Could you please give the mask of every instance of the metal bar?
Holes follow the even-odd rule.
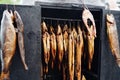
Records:
[[[45,19],[50,20],[55,20],[58,21],[56,20],[61,21],[82,21],[79,19],[68,19],[56,18],[44,17],[42,17],[43,20],[47,20]]]
[[[49,20],[62,21],[72,21],[70,22],[75,21],[77,22],[78,20],[78,22],[83,20],[79,19],[69,19],[57,18],[45,17],[41,17],[41,19],[45,20]],[[99,22],[101,20],[95,20],[95,22]]]

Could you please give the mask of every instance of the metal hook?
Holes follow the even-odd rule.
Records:
[[[13,8],[14,6],[14,12],[16,10],[15,5],[14,3]]]
[[[57,24],[59,24],[59,20],[57,20]]]
[[[80,24],[78,20],[77,22],[77,26],[81,25]]]
[[[69,26],[71,29],[71,24],[72,20],[70,21],[69,22]]]
[[[64,21],[64,25],[66,25],[66,21]]]
[[[6,2],[6,10],[8,10],[8,4]]]
[[[50,21],[50,25],[52,26],[52,18]]]
[[[109,3],[106,3],[108,12],[109,15],[111,12]]]
[[[46,21],[45,20],[45,17],[43,17],[42,22]]]
[[[88,8],[85,4],[83,0],[80,0],[84,9],[88,9]]]
[[[76,22],[72,21],[73,25],[73,27],[75,27],[75,23]]]

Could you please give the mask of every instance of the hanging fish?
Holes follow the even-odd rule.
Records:
[[[56,43],[56,36],[54,32],[54,29],[51,25],[50,27],[50,47],[51,51],[50,49],[51,53],[51,60],[52,58],[51,62],[52,60],[51,67],[53,70],[54,66],[56,55],[57,44]]]
[[[70,28],[69,31],[69,36],[68,49],[68,70],[69,80],[74,80],[74,56],[75,50],[74,52],[75,49],[74,43],[75,44],[74,38],[73,31],[72,32]]]
[[[15,29],[13,23],[13,15],[12,11],[8,12],[8,10],[5,10],[3,13],[1,24],[1,46],[2,50],[1,57],[2,66],[1,75],[1,79],[0,80],[9,80],[9,70],[11,62],[12,59],[15,53],[16,47],[16,34]]]
[[[23,22],[18,12],[16,11],[14,11],[14,15],[16,24],[18,31],[18,42],[20,53],[20,57],[21,55],[22,62],[26,71],[27,69],[28,71],[28,67],[25,60],[25,54],[24,41],[24,27]]]
[[[68,43],[68,28],[67,24],[66,24],[63,29],[63,36],[64,48],[65,55],[67,55]]]
[[[63,80],[67,80],[67,72],[66,74],[67,69],[67,65],[68,61],[67,62],[68,58],[68,28],[67,23],[65,26],[64,24],[63,33],[63,38],[64,50],[63,63]]]
[[[82,32],[80,26],[78,24],[78,29],[77,27],[78,33],[76,43],[76,48],[75,61],[75,76],[76,80],[81,80],[81,59],[83,54],[83,50],[84,44]]]
[[[48,73],[48,65],[50,58],[50,35],[49,35],[47,27],[45,22],[43,22],[41,26],[42,28],[42,37],[43,51],[44,63],[43,67],[43,71],[44,73]]]
[[[58,59],[58,69],[61,70],[62,62],[64,53],[63,44],[63,38],[62,31],[60,25],[58,25],[57,34],[56,36],[57,40],[57,49],[58,53],[57,51]]]
[[[86,58],[88,58],[87,61],[87,66],[89,70],[91,69],[92,59],[93,61],[94,49],[94,42],[96,35],[96,28],[94,19],[92,14],[88,9],[84,9],[83,13],[82,14],[82,18],[84,23],[87,30],[86,34],[84,35],[86,35],[86,39],[85,39],[87,43],[86,48],[87,46],[87,51],[86,49],[87,52],[86,53],[88,57]],[[92,24],[88,24],[89,22],[88,21],[92,22],[90,23]]]
[[[116,61],[116,62],[120,68],[120,53],[119,48],[120,50],[119,46],[119,42],[117,29],[116,22],[114,17],[113,14],[108,14],[107,13],[106,18],[107,22],[106,20],[107,34],[108,38],[111,51],[113,56],[115,57]]]

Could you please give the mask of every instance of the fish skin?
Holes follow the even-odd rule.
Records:
[[[94,41],[95,37],[93,36],[91,36],[87,35],[87,40],[88,44],[87,42],[88,50],[88,69],[91,70],[92,60],[93,60],[94,50]]]
[[[14,11],[15,23],[16,21],[18,32],[18,42],[20,53],[20,57],[21,55],[22,62],[26,71],[27,69],[28,71],[28,67],[25,60],[25,54],[24,41],[24,25],[19,13],[16,11]]]
[[[94,18],[92,14],[88,9],[84,9],[82,14],[82,18],[86,28],[87,28],[88,31],[90,36],[92,37],[92,36],[96,37],[96,27]],[[92,29],[90,29],[88,23],[87,25],[87,21],[89,18],[92,22],[92,26],[93,25]]]
[[[3,12],[3,16],[1,22],[1,45],[2,51],[1,56],[2,66],[1,75],[1,79],[0,80],[9,80],[10,79],[9,76],[9,70],[11,62],[12,59],[15,53],[16,47],[16,34],[13,24],[13,18],[12,20],[13,16],[12,11],[8,12],[8,10],[6,10]]]
[[[43,51],[44,62],[45,64],[43,66],[43,71],[44,73],[48,73],[48,65],[50,58],[50,35],[49,35],[47,27],[45,22],[42,22],[42,26],[41,24],[42,30],[42,37]]]
[[[67,52],[68,44],[68,26],[66,24],[63,29],[63,34],[64,46],[64,51]]]
[[[84,39],[84,44],[85,48],[83,49],[85,49],[84,54],[81,55],[85,58],[82,60],[84,60],[87,62],[84,64],[88,65],[85,67],[89,70],[91,70],[92,63],[94,52],[94,43],[95,37],[94,36],[90,36],[90,33],[88,32],[83,31]],[[92,25],[90,26],[92,27]],[[93,28],[91,28],[91,29],[92,29]]]
[[[56,36],[54,32],[54,29],[51,25],[50,28],[50,45],[51,57],[52,57],[51,60],[52,61],[51,66],[51,67],[53,70],[54,66],[56,55],[57,44],[56,43]]]
[[[86,46],[87,50],[86,51],[86,55],[85,55],[87,58],[87,66],[88,70],[91,70],[91,67],[94,53],[94,41],[96,37],[96,27],[93,15],[92,14],[88,9],[84,9],[83,13],[82,14],[82,18],[84,23],[87,30],[87,32],[85,32],[84,36],[85,34],[85,41],[87,42],[85,46]],[[87,23],[88,20],[89,18],[92,23],[92,25],[88,25],[88,21]]]
[[[76,49],[75,62],[75,74],[76,80],[81,80],[81,64],[82,66],[81,62],[82,58],[81,60],[83,53],[84,44],[82,32],[80,28],[80,26],[78,26],[77,31],[78,29],[78,33],[76,43]]]
[[[68,70],[69,76],[69,80],[74,80],[74,51],[75,53],[74,49],[75,51],[75,45],[74,47],[75,43],[74,44],[75,40],[74,42],[74,36],[73,31],[69,30],[69,37],[68,50]]]
[[[57,40],[57,46],[58,54],[57,52],[58,58],[57,56],[58,60],[58,69],[61,70],[62,62],[64,53],[64,49],[63,46],[64,48],[63,43],[63,38],[62,31],[60,25],[58,25],[57,34],[56,36]]]
[[[116,22],[113,14],[108,14],[107,13],[106,18],[107,22],[106,20],[107,34],[108,38],[111,51],[113,56],[115,57],[116,61],[116,62],[120,68],[120,53],[119,48],[120,50],[119,46],[119,42],[117,29]]]
[[[68,58],[68,28],[67,24],[65,24],[63,30],[63,41],[64,47],[64,51],[63,64],[63,80],[67,80],[67,72],[66,74],[68,63],[67,65],[68,61],[67,62]]]

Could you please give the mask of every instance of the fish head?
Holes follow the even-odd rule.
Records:
[[[68,29],[67,23],[66,25],[65,23],[63,30],[63,32],[67,31]]]
[[[51,34],[55,31],[54,30],[53,26],[50,26],[50,32]]]
[[[57,35],[60,35],[62,32],[60,25],[58,25],[57,30]]]
[[[15,21],[17,25],[18,30],[21,32],[23,32],[23,22],[20,15],[17,11],[14,11],[14,15]]]
[[[106,17],[107,21],[112,24],[113,24],[115,20],[113,14],[107,14]]]
[[[88,9],[84,9],[83,13],[82,14],[83,23],[84,23],[87,30],[90,36],[92,36],[96,37],[96,27],[94,18],[92,14]],[[88,21],[92,22],[91,23],[89,26]]]
[[[79,34],[83,33],[82,32],[81,28],[80,27],[80,26],[77,27],[78,33]]]
[[[42,31],[42,33],[44,33],[48,31],[48,29],[45,22],[43,21],[41,25]]]
[[[1,21],[1,23],[8,22],[13,23],[13,14],[11,10],[10,9],[10,13],[8,10],[5,10],[3,13],[3,17]]]
[[[77,32],[74,26],[73,29],[74,30],[72,30],[74,38],[76,39],[77,37]]]

